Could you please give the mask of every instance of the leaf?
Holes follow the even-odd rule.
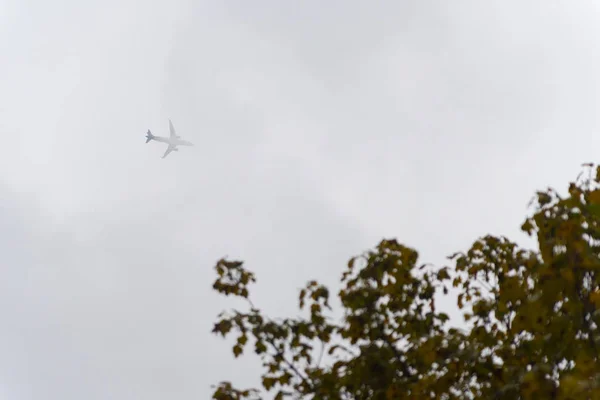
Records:
[[[300,291],[299,298],[299,307],[301,310],[304,306],[304,299],[306,295],[306,291],[307,290],[303,289]]]
[[[437,279],[440,281],[447,280],[445,279],[450,279],[450,276],[447,268],[443,268],[439,270],[437,274]]]
[[[233,326],[233,325],[231,321],[232,320],[224,319],[214,325],[212,332],[215,333],[219,333],[224,337],[229,333]]]
[[[265,352],[266,352],[267,348],[265,344],[262,340],[257,340],[255,344],[255,353],[257,354],[261,354]]]
[[[588,200],[590,204],[600,204],[600,189],[599,189],[589,192],[588,196]]]
[[[600,291],[596,291],[592,293],[591,293],[589,297],[590,302],[594,305],[597,310],[600,310]]]
[[[273,377],[264,376],[262,379],[262,384],[263,386],[267,391],[271,389],[277,383],[277,379]]]
[[[534,229],[534,226],[531,220],[529,219],[527,219],[523,224],[521,227],[521,230],[526,233],[530,235],[531,235]]]
[[[235,358],[239,357],[242,354],[243,350],[243,346],[239,345],[241,344],[235,344],[237,345],[233,346],[233,351],[232,349]]]

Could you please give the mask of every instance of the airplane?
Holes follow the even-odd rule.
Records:
[[[169,124],[170,134],[169,138],[158,136],[153,135],[150,130],[147,131],[146,138],[146,144],[152,140],[160,142],[167,143],[168,146],[162,158],[165,158],[170,152],[179,150],[176,146],[194,146],[194,144],[188,141],[182,140],[180,136],[177,135],[172,123],[169,118]]]

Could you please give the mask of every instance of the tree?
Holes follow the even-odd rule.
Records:
[[[221,314],[212,331],[225,337],[235,333],[234,356],[241,356],[251,341],[263,361],[262,387],[274,398],[341,399],[600,399],[599,331],[600,316],[600,168],[586,163],[585,169],[569,186],[568,193],[562,196],[553,189],[537,192],[532,202],[532,212],[522,226],[522,230],[537,240],[537,250],[526,250],[506,238],[489,235],[476,240],[469,250],[449,257],[454,266],[437,268],[419,263],[418,252],[393,240],[383,240],[373,249],[351,259],[341,278],[342,288],[339,292],[343,316],[336,322],[329,304],[330,290],[313,280],[300,290],[299,308],[306,311],[306,317],[275,320],[269,318],[250,302],[249,287],[257,278],[238,261],[219,260],[216,266],[217,278],[212,287],[218,292],[248,300],[248,310]],[[458,292],[458,304],[468,328],[462,329],[452,326],[448,316],[436,310],[436,303],[447,298],[450,285]],[[222,382],[215,389],[213,399],[261,399],[259,390],[237,390],[228,382]]]

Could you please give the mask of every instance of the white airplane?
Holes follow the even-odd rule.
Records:
[[[153,135],[149,129],[146,136],[146,144],[152,140],[160,142],[167,143],[168,147],[165,152],[162,158],[164,158],[172,151],[178,151],[177,146],[194,146],[194,144],[188,141],[182,140],[180,136],[176,135],[176,132],[170,119],[169,120],[170,135],[168,138],[164,137],[158,136]]]

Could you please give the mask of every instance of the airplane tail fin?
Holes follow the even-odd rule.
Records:
[[[152,134],[150,130],[148,130],[146,137],[146,143],[147,143],[153,139],[154,139],[154,135]]]

